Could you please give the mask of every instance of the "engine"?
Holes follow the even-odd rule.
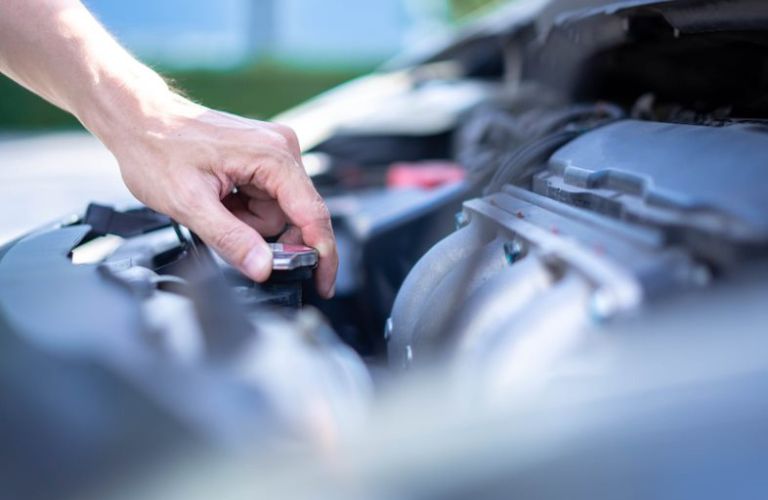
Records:
[[[429,55],[406,58],[277,117],[302,137],[305,165],[331,211],[341,261],[334,300],[321,300],[311,287],[312,262],[288,263],[265,284],[253,283],[222,261],[193,233],[149,209],[85,205],[83,212],[32,232],[0,248],[0,329],[0,381],[13,396],[0,427],[5,450],[32,450],[11,477],[20,490],[78,494],[84,477],[151,463],[168,450],[195,449],[215,463],[221,449],[280,451],[287,459],[258,476],[261,483],[296,490],[295,498],[361,498],[357,476],[371,483],[378,498],[476,497],[474,486],[491,498],[624,498],[640,491],[653,498],[702,497],[701,492],[733,492],[720,486],[763,483],[767,407],[760,397],[768,384],[766,297],[768,293],[768,76],[768,8],[759,1],[519,1]],[[252,480],[252,467],[240,464],[229,480],[238,485]],[[27,445],[30,434],[42,436],[59,455]],[[89,419],[72,410],[71,401],[92,401]],[[331,465],[307,464],[306,443]],[[57,474],[51,484],[38,484],[39,470]]]
[[[497,172],[498,182],[490,187],[488,195],[467,201],[457,217],[458,230],[430,250],[414,268],[401,289],[387,325],[390,362],[401,368],[445,357],[464,366],[466,376],[481,374],[482,385],[504,385],[538,376],[596,330],[621,323],[622,319],[647,313],[668,297],[707,287],[766,255],[765,198],[753,181],[767,175],[759,152],[768,146],[768,129],[760,124],[735,124],[716,128],[621,119],[598,127],[564,144],[531,170],[522,153],[508,159]],[[690,317],[691,329],[699,321]]]

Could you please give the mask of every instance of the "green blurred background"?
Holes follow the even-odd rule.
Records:
[[[259,63],[246,68],[230,70],[160,70],[174,85],[196,101],[211,107],[257,118],[267,118],[326,90],[363,73],[372,68],[305,69],[275,63],[271,64]],[[79,124],[75,118],[53,106],[4,77],[0,76],[0,129],[26,130],[79,128]]]
[[[504,1],[496,0],[379,0],[382,19],[389,19],[388,24],[340,5],[338,12],[328,14],[325,31],[314,34],[302,26],[288,10],[283,14],[282,31],[278,32],[271,24],[259,27],[266,22],[262,12],[275,13],[277,9],[286,10],[286,2],[273,4],[265,0],[232,0],[228,3],[200,2],[198,17],[190,17],[194,10],[188,0],[181,12],[189,18],[186,24],[179,25],[179,9],[169,2],[147,0],[146,6],[139,1],[122,4],[109,0],[85,2],[118,37],[142,59],[148,61],[190,97],[208,106],[256,118],[267,118],[343,82],[370,71],[389,58],[422,38],[445,36],[462,24]],[[0,130],[30,130],[78,128],[78,121],[0,75]],[[222,40],[222,57],[213,54],[208,60],[195,60],[193,47],[187,44],[193,57],[180,50],[157,51],[165,41],[179,37],[212,45],[203,37],[189,36],[199,29],[202,34],[222,32],[211,40]],[[256,52],[251,32],[263,33],[268,28],[272,36]],[[370,36],[351,33],[349,42],[340,35],[355,28],[369,30]],[[332,37],[339,48],[327,42],[323,53],[316,50],[315,41],[329,41]],[[244,33],[241,38],[226,37],[234,30],[228,26],[235,26]],[[223,11],[230,14],[214,26],[215,16]],[[238,19],[252,14],[251,22],[244,26]],[[293,0],[293,9],[302,9],[301,0]],[[356,43],[355,35],[359,41],[369,41],[368,45]],[[362,2],[368,10],[374,5]]]

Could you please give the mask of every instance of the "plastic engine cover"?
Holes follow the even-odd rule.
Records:
[[[535,192],[560,201],[625,220],[664,228],[670,241],[686,243],[710,256],[722,256],[727,245],[763,249],[768,239],[768,165],[765,160],[768,149],[768,127],[752,124],[710,127],[625,120],[606,126],[585,134],[557,151],[550,160],[547,170],[534,178],[533,187]]]

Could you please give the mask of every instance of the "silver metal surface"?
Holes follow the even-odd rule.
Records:
[[[304,267],[316,267],[319,260],[319,256],[317,250],[309,247],[297,245],[287,245],[280,243],[269,243],[270,247],[273,253],[273,270],[282,271],[289,271]]]
[[[435,359],[435,354],[446,355],[460,366],[474,358],[473,366],[490,364],[488,353],[496,351],[494,364],[505,364],[498,359],[501,346],[509,346],[510,362],[518,365],[516,341],[541,320],[542,329],[553,329],[563,333],[570,340],[557,347],[564,349],[575,345],[586,319],[596,324],[638,311],[648,300],[676,291],[699,288],[707,283],[695,278],[700,265],[684,249],[666,244],[662,230],[622,222],[559,202],[515,186],[506,186],[501,192],[464,202],[463,218],[466,224],[427,253],[410,273],[398,295],[392,313],[388,344],[390,362],[397,368],[414,362],[422,364]],[[545,298],[564,287],[565,275],[576,291],[563,296],[580,298],[567,306],[534,308],[542,318],[532,318],[527,310],[532,303],[550,304]],[[543,374],[548,366],[536,365],[536,370]],[[542,359],[554,362],[555,356],[548,354]],[[548,315],[558,322],[547,322]]]

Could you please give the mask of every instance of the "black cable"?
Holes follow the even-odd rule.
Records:
[[[484,192],[486,195],[500,190],[505,184],[518,183],[530,175],[559,148],[579,136],[583,132],[579,131],[564,130],[544,137],[517,149],[510,158],[495,171]]]

